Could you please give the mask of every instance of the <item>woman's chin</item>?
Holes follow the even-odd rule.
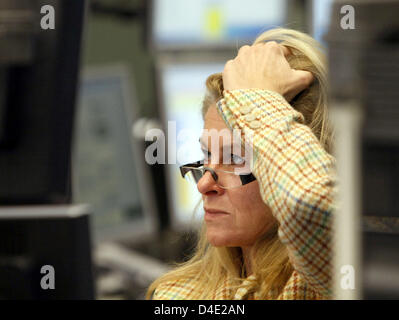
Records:
[[[212,246],[217,247],[231,246],[231,241],[229,241],[230,239],[226,236],[223,235],[223,232],[209,232],[208,231],[207,236],[208,241]]]

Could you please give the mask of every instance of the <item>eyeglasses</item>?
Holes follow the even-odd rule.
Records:
[[[256,180],[255,176],[251,173],[247,173],[241,174],[231,171],[220,169],[214,169],[204,166],[204,161],[203,160],[184,165],[180,167],[180,171],[182,175],[182,177],[196,184],[199,182],[206,172],[211,172],[210,173],[218,186],[224,189],[230,189],[240,187],[253,181]]]

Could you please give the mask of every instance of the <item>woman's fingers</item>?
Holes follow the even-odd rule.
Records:
[[[288,87],[286,92],[285,97],[287,101],[291,101],[294,97],[307,88],[311,85],[314,80],[314,75],[310,72],[302,70],[298,70],[292,69],[293,70],[293,74],[292,81]]]
[[[242,46],[239,50],[237,55],[239,55],[241,52],[241,54],[247,50],[251,48],[249,47],[251,46],[246,45]]]
[[[287,60],[287,56],[292,54],[291,49],[274,41],[269,41],[249,46],[244,46],[240,48],[236,58],[227,62],[223,71],[223,80],[225,90],[255,88],[274,91],[279,93],[286,97],[292,97],[306,88],[313,82],[313,76],[310,72],[299,70],[292,70]]]
[[[302,70],[294,70],[295,75],[298,80],[298,84],[304,87],[302,88],[304,89],[310,86],[314,80],[314,76],[311,72]]]
[[[285,57],[287,57],[292,54],[291,50],[287,47],[283,45],[280,45],[280,46]]]
[[[287,57],[292,54],[291,50],[287,47],[274,41],[267,41],[269,42],[265,42],[256,44],[257,45],[266,45],[280,49],[284,56]]]

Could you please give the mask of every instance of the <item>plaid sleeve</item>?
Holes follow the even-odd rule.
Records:
[[[325,151],[309,127],[303,124],[303,115],[292,108],[282,96],[274,92],[256,89],[225,91],[224,98],[217,103],[219,113],[231,129],[239,129],[244,140],[252,146],[254,154],[254,158],[252,171],[259,183],[261,195],[264,201],[272,210],[273,214],[280,224],[278,233],[281,240],[286,246],[295,269],[321,295],[328,298],[332,297],[331,276],[332,271],[331,250],[332,214],[334,207],[335,173],[334,167],[335,159]]]

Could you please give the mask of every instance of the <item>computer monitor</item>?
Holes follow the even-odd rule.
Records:
[[[83,70],[80,85],[80,91],[74,138],[73,161],[73,197],[75,203],[90,203],[93,207],[93,235],[96,242],[124,239],[134,240],[152,236],[157,229],[156,210],[156,204],[149,168],[144,161],[144,148],[140,142],[133,137],[132,132],[133,121],[137,120],[137,102],[128,68],[123,64],[107,66],[91,66]]]
[[[399,262],[399,218],[395,217],[387,217],[383,218],[371,217],[363,217],[366,222],[366,226],[362,236],[362,253],[363,257],[362,262],[362,291],[363,299],[399,299],[399,274],[398,270]]]
[[[333,0],[311,0],[310,11],[310,30],[311,34],[316,40],[320,42],[324,45],[327,45],[323,38],[328,30],[330,24],[332,4],[333,4]]]
[[[244,3],[240,0],[198,0],[194,1],[176,0],[154,0],[152,4],[152,43],[155,48],[160,49],[192,48],[203,47],[209,48],[222,47],[239,47],[244,44],[252,43],[256,36],[268,29],[284,25],[286,21],[286,11],[287,1],[281,0],[248,0]]]
[[[0,127],[0,204],[5,205],[40,204],[65,204],[71,202],[71,144],[76,92],[80,57],[81,39],[85,9],[85,1],[48,0],[50,1],[11,1],[1,2],[0,11],[2,18],[0,28],[5,31],[0,38],[1,43],[0,58]],[[55,30],[40,29],[40,5],[50,5],[54,8],[56,25]],[[15,46],[26,37],[26,50],[32,49],[27,56],[16,59],[9,55],[3,55],[8,49],[10,53],[25,50],[25,45]],[[26,16],[33,20],[31,25],[25,20]],[[23,6],[18,11],[18,5],[29,4],[28,8]],[[8,21],[9,25],[2,25],[4,21]],[[32,41],[32,47],[27,46]]]
[[[0,299],[95,299],[95,288],[93,279],[91,244],[89,225],[90,209],[87,205],[37,205],[33,206],[17,206],[0,208]]]
[[[171,216],[171,223],[173,228],[196,228],[203,217],[202,207],[195,208],[201,202],[201,196],[195,185],[182,178],[179,168],[180,165],[200,160],[204,157],[200,147],[199,140],[203,127],[203,121],[201,113],[202,102],[205,92],[205,82],[207,77],[213,73],[222,72],[224,67],[224,62],[229,60],[225,57],[218,57],[212,54],[210,57],[181,59],[172,59],[164,58],[159,61],[157,73],[158,77],[161,101],[161,113],[166,136],[168,153],[165,160],[166,164],[167,190]],[[176,148],[172,148],[173,141],[177,141]]]

